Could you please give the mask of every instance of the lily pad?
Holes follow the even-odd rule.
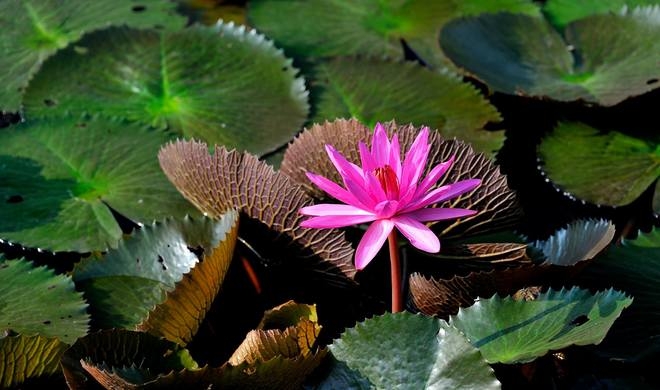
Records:
[[[542,252],[546,259],[543,264],[550,264],[564,266],[570,266],[584,260],[588,260],[593,258],[609,245],[613,238],[615,233],[615,227],[611,222],[603,220],[578,220],[557,231],[549,238],[543,241],[537,241],[532,245]]]
[[[539,155],[543,162],[543,169],[555,184],[578,198],[597,204],[613,206],[621,206],[631,203],[653,184],[660,175],[660,147],[657,142],[633,137],[615,131],[604,133],[585,124],[571,122],[559,124],[554,131],[543,139],[539,147]]]
[[[659,86],[660,70],[657,65],[660,59],[660,8],[646,7],[620,14],[595,15],[570,23],[566,28],[563,36],[542,18],[519,14],[489,14],[453,21],[447,24],[441,33],[441,46],[445,53],[455,64],[484,81],[492,88],[500,92],[550,98],[561,101],[572,101],[581,100],[606,106],[612,106],[632,96],[641,95]]]
[[[283,145],[300,129],[308,114],[307,93],[303,79],[297,77],[297,71],[278,49],[263,36],[242,26],[219,23],[214,26],[197,25],[178,31],[135,30],[127,28],[114,28],[87,35],[75,46],[62,51],[47,61],[31,82],[24,99],[26,117],[57,116],[67,112],[73,114],[96,113],[151,125],[191,138],[201,139],[213,144],[222,144],[261,155]]]
[[[148,223],[155,219],[170,215],[181,216],[194,210],[174,189],[159,169],[155,157],[159,146],[167,140],[166,135],[144,130],[136,126],[103,119],[83,120],[63,118],[28,122],[0,132],[0,175],[3,179],[0,189],[0,238],[27,246],[57,251],[70,251],[87,252],[116,246],[122,232],[112,213],[112,209],[135,222]]]
[[[411,62],[403,63],[369,59],[358,59],[347,58],[331,60],[316,67],[314,85],[318,92],[318,102],[315,108],[316,112],[312,121],[319,123],[337,118],[354,118],[372,128],[378,122],[389,121],[393,119],[400,123],[411,123],[417,126],[424,125],[439,129],[446,138],[456,137],[469,142],[478,150],[485,153],[493,153],[501,147],[504,136],[503,131],[488,131],[481,129],[486,123],[501,121],[498,111],[483,98],[473,86],[462,82],[460,78],[453,75],[437,73]]]
[[[186,18],[176,13],[176,2],[162,0],[119,0],[110,2],[102,1],[89,2],[84,0],[61,1],[57,0],[7,0],[0,3],[0,24],[3,28],[3,37],[0,41],[0,69],[4,69],[0,77],[0,110],[17,111],[20,106],[22,93],[32,77],[39,69],[43,61],[59,50],[80,39],[85,33],[115,25],[124,25],[139,28],[159,27],[164,28],[179,28],[185,26]]]
[[[407,388],[412,389],[440,389],[444,388],[461,389],[500,389],[500,384],[478,350],[471,345],[457,329],[440,320],[404,312],[394,314],[390,313],[369,319],[347,330],[336,340],[329,347],[335,358],[367,379],[377,389]]]
[[[187,216],[184,220],[168,219],[161,223],[156,222],[137,231],[130,237],[120,242],[118,248],[111,250],[106,255],[95,255],[79,263],[73,271],[74,281],[84,292],[92,307],[95,326],[102,328],[141,328],[182,344],[189,340],[203,318],[223,279],[231,259],[237,226],[238,214],[230,210],[217,221],[207,218],[193,219]],[[200,251],[204,254],[201,262],[195,253]],[[168,318],[163,317],[166,312],[170,313]],[[178,333],[181,328],[185,333]]]
[[[86,311],[87,306],[80,293],[76,292],[71,278],[61,275],[55,275],[53,271],[43,267],[34,267],[30,262],[23,260],[4,260],[0,254],[0,323],[0,332],[8,331],[26,335],[38,334],[48,337],[55,337],[64,342],[70,344],[87,333],[89,317]]]
[[[648,233],[639,232],[637,239],[623,239],[621,245],[611,247],[604,255],[599,257],[580,275],[579,282],[594,288],[601,288],[606,285],[624,290],[635,297],[635,302],[621,317],[612,328],[608,336],[598,349],[602,353],[612,358],[635,361],[646,357],[657,356],[660,351],[660,275],[660,227]]]
[[[26,336],[22,335],[0,337],[0,387],[5,388],[20,388],[20,385],[31,379],[47,377],[60,372],[60,360],[65,351],[69,346],[56,337],[47,337],[39,335]]]
[[[403,41],[417,53],[427,65],[441,69],[448,65],[438,45],[438,36],[442,26],[451,19],[467,15],[499,11],[522,12],[538,15],[540,9],[530,0],[489,0],[437,1],[415,0],[402,2],[396,1],[362,0],[348,2],[337,0],[328,1],[320,0],[284,0],[272,1],[256,0],[249,3],[248,20],[260,30],[272,38],[289,53],[297,57],[309,57],[313,58],[362,55],[380,58],[402,59],[404,55]]]
[[[425,174],[429,172],[434,166],[454,156],[455,161],[452,167],[437,185],[440,186],[466,179],[477,178],[482,180],[481,185],[473,191],[440,205],[444,207],[466,208],[480,211],[476,215],[446,223],[435,224],[433,229],[442,237],[466,237],[494,231],[515,225],[521,216],[515,193],[508,188],[506,176],[502,175],[499,169],[486,155],[476,152],[467,144],[461,141],[443,138],[439,132],[431,131],[429,137],[431,148]],[[280,170],[307,189],[311,186],[304,172],[313,172],[322,175],[339,184],[342,179],[330,160],[323,151],[326,143],[331,144],[351,162],[361,164],[357,145],[361,141],[371,144],[371,131],[356,120],[338,120],[320,125],[315,125],[301,133],[287,149]],[[411,125],[400,126],[393,122],[383,124],[389,134],[397,133],[403,154],[412,144],[419,129]],[[309,194],[321,198],[325,195],[317,190],[312,190]]]
[[[591,15],[598,14],[624,12],[628,9],[638,6],[658,5],[658,0],[582,0],[578,1],[570,0],[548,0],[543,7],[543,11],[546,16],[553,24],[559,28],[563,28],[568,24],[574,21]]]
[[[591,295],[587,290],[573,288],[569,290],[549,290],[532,300],[516,300],[510,297],[503,298],[496,295],[489,299],[480,300],[470,307],[460,309],[457,315],[451,317],[449,323],[463,332],[473,345],[479,349],[489,363],[517,363],[528,362],[544,355],[551,350],[557,350],[573,345],[597,344],[601,342],[614,322],[625,308],[632,304],[632,299],[623,293],[611,289]]]
[[[250,222],[253,229],[241,230],[241,236],[254,248],[268,257],[297,266],[311,268],[312,273],[344,284],[347,277],[352,278],[356,272],[352,262],[354,251],[342,233],[335,229],[306,229],[299,226],[303,218],[297,210],[313,202],[288,176],[274,170],[251,154],[228,150],[217,145],[213,154],[209,154],[209,147],[204,143],[193,141],[178,141],[163,148],[159,154],[161,166],[166,174],[183,195],[201,211],[215,217],[228,208],[235,208],[248,217],[240,223],[245,226]],[[258,231],[267,230],[266,236]]]

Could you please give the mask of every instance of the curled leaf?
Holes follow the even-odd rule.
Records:
[[[574,265],[580,261],[592,259],[608,246],[615,234],[615,227],[611,222],[603,220],[578,220],[555,232],[551,237],[544,241],[536,241],[533,245],[542,252],[546,258],[544,264],[549,264],[565,266]]]

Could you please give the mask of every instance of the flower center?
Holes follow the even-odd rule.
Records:
[[[399,195],[399,185],[397,176],[395,172],[390,165],[385,165],[375,169],[374,174],[378,180],[388,199],[398,199]]]

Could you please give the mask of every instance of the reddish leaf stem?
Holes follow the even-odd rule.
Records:
[[[403,311],[401,279],[401,269],[399,257],[399,253],[397,233],[396,229],[393,229],[388,237],[389,251],[390,255],[391,273],[392,304],[392,313],[395,313]]]
[[[254,269],[248,260],[243,256],[241,256],[241,259],[244,270],[245,270],[248,277],[253,285],[255,289],[257,294],[261,294],[262,290],[260,282],[258,277]]]

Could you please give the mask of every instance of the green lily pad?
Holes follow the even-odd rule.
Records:
[[[0,132],[0,175],[3,179],[0,188],[0,237],[26,246],[43,248],[53,251],[71,251],[86,252],[115,247],[122,234],[119,225],[113,216],[110,208],[137,222],[148,223],[155,219],[170,215],[181,216],[194,210],[167,181],[158,166],[156,156],[159,146],[167,140],[166,135],[147,131],[136,126],[98,118],[93,120],[58,119],[33,121]]]
[[[658,0],[582,0],[578,1],[572,0],[548,0],[543,7],[543,11],[546,16],[553,24],[559,28],[563,28],[568,24],[576,20],[595,14],[604,14],[610,12],[620,12],[637,6],[658,5]]]
[[[278,49],[263,36],[242,26],[220,23],[214,26],[197,25],[178,31],[148,31],[125,28],[113,28],[87,35],[75,46],[62,51],[47,61],[28,87],[24,100],[27,117],[57,116],[67,112],[73,114],[96,113],[168,129],[189,138],[201,139],[213,144],[222,144],[261,155],[286,143],[300,129],[308,114],[307,92],[302,78],[296,78],[297,71]]]
[[[30,262],[23,260],[4,260],[0,254],[0,333],[8,331],[26,335],[37,334],[48,337],[56,337],[63,342],[70,344],[87,333],[89,317],[86,311],[87,306],[80,293],[76,292],[71,278],[61,275],[55,275],[53,271],[43,267],[34,267]]]
[[[660,175],[660,146],[653,140],[644,140],[613,131],[608,133],[603,133],[596,129],[581,123],[570,122],[559,124],[554,131],[543,139],[539,147],[539,154],[544,164],[543,169],[555,184],[578,198],[597,204],[616,206],[622,206],[630,203],[642,194]]]
[[[569,290],[550,290],[539,295],[535,300],[525,301],[515,300],[510,297],[503,298],[496,295],[489,299],[481,299],[468,308],[461,308],[456,316],[451,317],[449,323],[463,332],[473,345],[478,348],[488,362],[513,363],[527,362],[544,355],[551,350],[557,350],[573,345],[597,344],[601,342],[614,322],[625,308],[632,304],[632,299],[623,293],[611,289],[591,295],[587,290],[573,288]]]
[[[494,89],[505,93],[544,97],[562,101],[582,100],[608,106],[614,105],[632,96],[640,95],[660,86],[660,69],[657,65],[660,61],[660,13],[656,8],[648,7],[621,14],[594,15],[571,23],[566,27],[563,38],[545,19],[521,14],[492,14],[452,21],[444,27],[441,37],[441,46],[445,53],[455,64],[484,81]]]
[[[162,336],[176,334],[177,325],[185,324],[188,331],[195,331],[197,325],[185,320],[190,315],[201,321],[204,317],[206,306],[202,303],[206,300],[212,301],[224,276],[213,272],[217,261],[228,264],[231,259],[231,253],[224,253],[225,245],[233,246],[237,214],[233,211],[225,214],[217,222],[206,217],[200,218],[169,219],[146,226],[135,232],[131,237],[121,241],[118,247],[109,251],[103,256],[99,254],[84,260],[74,268],[73,278],[92,306],[92,312],[95,326],[103,328],[136,328],[141,322],[144,328]],[[195,275],[195,269],[206,263],[204,277],[210,278],[195,286],[202,291],[193,292],[186,303],[179,303],[178,311],[190,311],[186,314],[171,315],[172,325],[167,321],[158,321],[164,309],[172,306],[166,300],[169,294],[182,294],[191,293],[189,284],[197,281],[199,275]],[[203,250],[205,260],[200,263],[196,253]],[[150,317],[146,325],[142,322],[150,315],[156,315],[156,319]],[[212,297],[201,297],[194,294],[204,295],[208,292]],[[170,295],[170,301],[179,301]],[[226,267],[218,267],[226,271]],[[186,280],[181,282],[186,274]],[[179,342],[181,338],[172,341]]]
[[[501,119],[496,109],[483,98],[474,87],[463,82],[455,76],[433,72],[412,62],[406,63],[390,62],[372,59],[347,59],[333,60],[319,65],[316,70],[315,86],[318,90],[318,102],[313,122],[321,123],[338,118],[355,118],[371,128],[378,122],[384,122],[394,119],[400,123],[411,123],[417,126],[425,125],[439,130],[447,138],[455,137],[470,142],[479,152],[492,153],[501,147],[504,136],[503,131],[486,131],[481,128],[489,122],[497,122]]]
[[[289,53],[298,57],[309,57],[313,58],[362,55],[381,58],[403,59],[404,53],[403,40],[429,65],[441,69],[449,65],[439,47],[438,38],[441,27],[450,20],[460,16],[499,11],[521,12],[539,15],[541,10],[530,0],[484,0],[440,1],[415,0],[402,2],[396,1],[363,0],[346,2],[341,0],[280,0],[276,1],[257,0],[249,2],[248,21],[272,38]]]
[[[621,245],[611,247],[605,255],[597,258],[580,276],[579,282],[590,287],[600,288],[605,285],[624,290],[635,297],[634,303],[613,326],[608,336],[597,350],[612,358],[627,360],[636,360],[650,356],[656,356],[660,351],[660,274],[660,228],[655,228],[651,233],[640,233],[636,239],[622,241]]]
[[[115,25],[124,25],[138,28],[161,27],[179,28],[185,25],[186,19],[181,15],[176,15],[176,2],[161,0],[136,0],[98,1],[90,2],[83,0],[62,1],[58,0],[3,0],[0,4],[0,24],[3,28],[0,43],[0,69],[4,69],[0,75],[0,110],[17,111],[20,106],[22,93],[32,77],[39,69],[43,61],[59,50],[78,40],[85,33]]]
[[[337,360],[366,378],[377,389],[409,388],[414,389],[439,389],[443,388],[462,389],[499,389],[500,384],[478,350],[472,346],[458,330],[442,321],[429,317],[404,313],[390,313],[369,319],[347,330],[328,347]]]
[[[15,336],[0,337],[0,388],[20,388],[21,384],[32,379],[46,377],[60,372],[60,359],[69,345],[54,337],[47,337],[40,335],[29,336],[19,335]]]
[[[580,261],[592,259],[605,248],[609,245],[613,238],[615,233],[615,227],[611,222],[603,220],[578,220],[559,230],[546,240],[542,241],[537,241],[532,244],[535,248],[542,252],[546,259],[543,264],[550,264],[564,266],[569,266],[574,265]]]

